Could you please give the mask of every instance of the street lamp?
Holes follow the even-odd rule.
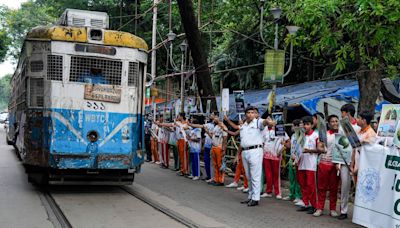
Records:
[[[176,37],[177,35],[171,31],[167,34],[167,38],[168,42],[172,42]]]
[[[186,40],[182,40],[184,41],[180,44],[180,49],[182,53],[181,71],[181,113],[185,112],[184,111],[184,90],[185,84],[184,73],[185,59],[187,47],[188,46]]]
[[[273,16],[275,20],[275,32],[274,49],[277,50],[278,50],[278,21],[280,18],[282,11],[280,8],[273,8],[271,9],[270,10],[270,11]]]

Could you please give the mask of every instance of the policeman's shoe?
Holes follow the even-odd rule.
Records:
[[[322,214],[322,210],[319,209],[314,212],[316,213],[313,213],[313,216],[316,217],[320,217]]]
[[[307,207],[305,206],[302,206],[296,210],[300,212],[308,211],[309,209],[308,205]]]
[[[342,214],[336,218],[340,219],[338,220],[343,220],[348,218],[347,214]]]
[[[314,214],[316,212],[316,208],[315,208],[311,206],[312,207],[309,207],[308,211],[305,213],[310,214]]]
[[[248,199],[243,201],[239,202],[242,204],[248,204],[251,200],[252,199]]]
[[[253,200],[251,200],[247,205],[250,207],[259,205],[259,201]]]

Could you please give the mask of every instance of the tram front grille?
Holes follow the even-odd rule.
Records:
[[[100,70],[100,74],[105,80],[104,84],[117,85],[121,85],[122,67],[122,61],[106,59],[91,58],[85,57],[75,56],[71,56],[70,80],[72,82],[84,82],[84,77],[91,75],[91,69],[95,69],[98,73]]]

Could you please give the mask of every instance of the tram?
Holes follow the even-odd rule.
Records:
[[[30,181],[53,184],[70,184],[86,182],[92,184],[131,184],[134,179],[134,173],[140,172],[140,167],[144,160],[144,108],[145,76],[148,52],[148,46],[143,39],[125,32],[109,30],[109,18],[106,13],[71,9],[67,9],[55,25],[36,27],[29,31],[24,42],[17,68],[12,78],[12,94],[9,104],[9,129],[7,137],[12,142],[26,169]]]

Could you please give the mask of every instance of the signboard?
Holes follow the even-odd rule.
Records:
[[[236,108],[236,112],[239,114],[244,114],[245,112],[244,94],[244,91],[242,90],[240,91],[233,91],[234,96],[235,100]]]
[[[206,109],[206,114],[209,116],[211,113],[211,100],[207,100]]]
[[[226,113],[229,112],[229,90],[228,88],[224,88],[222,91],[221,99],[222,97],[221,106],[222,112]]]
[[[382,112],[380,120],[378,127],[377,134],[380,137],[393,137],[396,129],[396,125],[398,121],[399,119],[400,121],[400,105],[396,104],[384,104],[382,107]]]
[[[378,144],[372,145],[365,145],[361,148],[360,157],[360,162],[353,215],[353,222],[366,227],[400,227],[400,158],[398,149],[395,147],[385,147]]]
[[[108,102],[115,103],[120,103],[121,99],[121,88],[120,86],[108,85],[86,84],[85,83],[84,99],[91,100]]]
[[[350,164],[352,152],[353,150],[349,140],[348,139],[345,135],[339,134],[335,134],[335,144],[332,151],[332,161],[333,163],[344,164]]]
[[[361,147],[361,143],[348,118],[343,118],[345,119],[340,120],[340,123],[342,127],[344,133],[350,142],[351,146],[354,148],[356,148]]]
[[[264,75],[263,80],[269,82],[283,82],[283,78],[285,62],[285,51],[283,50],[267,50],[265,54],[265,55]]]
[[[275,127],[275,136],[278,137],[285,137],[285,127],[283,123],[283,121],[281,124],[277,124]]]
[[[319,136],[319,140],[325,144],[326,145],[328,145],[327,138],[327,129],[325,121],[320,115],[317,115],[318,122],[317,123],[318,132]]]

